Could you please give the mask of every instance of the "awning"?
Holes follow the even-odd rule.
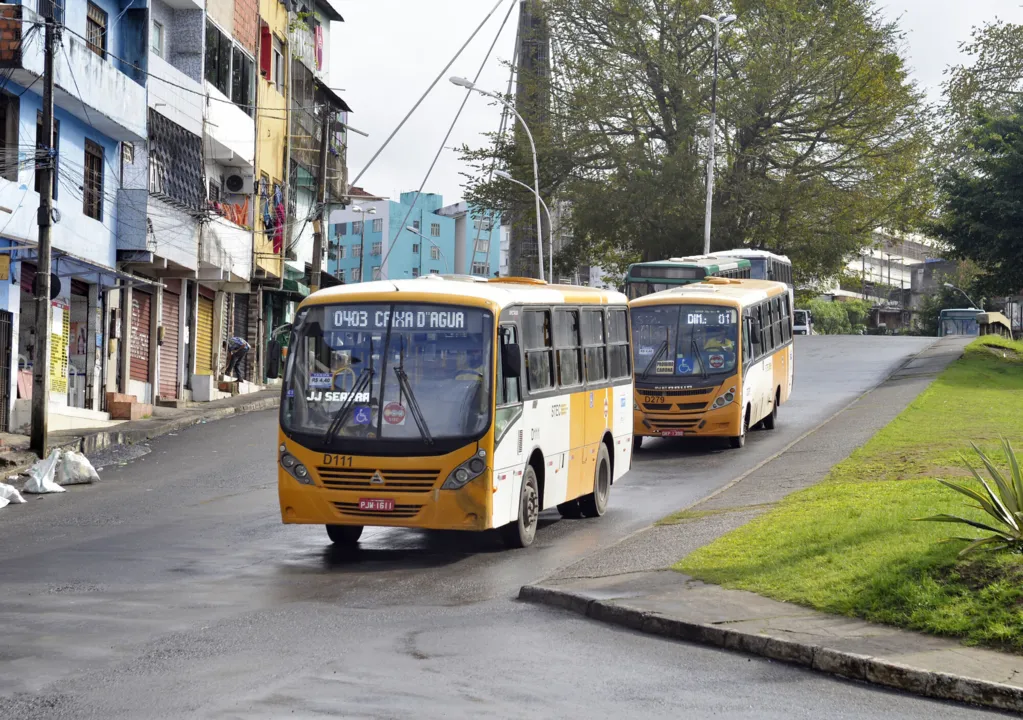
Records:
[[[154,286],[163,287],[163,282],[125,272],[67,252],[58,248],[51,248],[51,272],[63,278],[69,277],[105,287]],[[0,247],[0,252],[11,252],[13,261],[26,261],[38,264],[38,249],[36,243],[2,238],[13,244],[9,247]]]
[[[299,295],[304,298],[310,294],[310,288],[296,280],[285,278],[283,282],[283,291]]]

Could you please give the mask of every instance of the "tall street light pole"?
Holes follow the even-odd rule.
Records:
[[[553,245],[553,231],[554,227],[551,214],[547,205],[539,195],[536,195],[547,216],[549,229],[548,230],[548,254],[549,276],[548,280],[552,285],[554,280],[553,269],[553,256],[554,252]],[[494,175],[500,178],[522,187],[532,193],[536,194],[534,189],[522,182],[516,179],[508,173],[502,170],[495,170]]]
[[[425,242],[421,244],[420,259],[422,256],[422,250],[425,249],[426,243],[438,249],[438,253],[443,261],[446,269],[449,273],[451,267],[446,255],[440,247],[431,239],[418,230],[413,226],[406,226],[406,230],[418,236]]]
[[[367,209],[359,205],[352,205],[353,212],[359,213],[363,219],[360,222],[361,231],[360,236],[359,274],[359,282],[364,282],[364,247],[365,227],[366,219],[368,215],[376,214],[376,209],[372,207]]]
[[[960,288],[950,283],[945,282],[944,285],[945,288],[956,291],[963,295],[969,302],[973,308],[979,308],[980,306],[972,300],[968,294]]]
[[[711,110],[709,133],[709,147],[707,173],[707,192],[705,214],[704,243],[704,255],[709,254],[711,249],[710,241],[711,237],[712,209],[715,167],[716,119],[716,96],[717,88],[720,28],[737,20],[734,14],[722,15],[716,18],[706,15],[701,15],[699,19],[712,23],[714,27],[713,70]]]
[[[531,145],[533,164],[535,202],[539,267],[539,278],[544,279],[541,207],[541,199],[539,187],[538,160],[536,148],[533,136],[527,124],[514,105],[502,96],[479,88],[470,80],[460,77],[450,77],[450,83],[462,87],[498,101],[513,112],[525,131]]]

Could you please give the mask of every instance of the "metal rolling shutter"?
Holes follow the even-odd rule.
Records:
[[[214,309],[213,300],[200,296],[198,300],[196,334],[196,345],[195,374],[200,375],[212,376],[213,325]]]
[[[149,382],[150,340],[151,296],[136,289],[132,294],[132,309],[131,324],[132,334],[130,346],[130,379],[142,382]]]
[[[161,321],[164,328],[164,340],[160,348],[159,365],[159,397],[169,399],[176,399],[178,395],[179,373],[178,361],[180,350],[179,314],[180,302],[180,296],[166,291],[163,294],[162,317]]]
[[[236,294],[234,297],[235,301],[234,306],[234,330],[233,335],[248,341],[249,313],[249,295],[241,294]],[[243,361],[239,373],[241,379],[249,380],[250,356],[247,355]]]

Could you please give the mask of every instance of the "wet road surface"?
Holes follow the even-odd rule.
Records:
[[[533,548],[507,553],[493,536],[368,529],[358,553],[333,552],[321,527],[283,527],[279,521],[274,464],[276,414],[261,413],[196,427],[154,442],[148,456],[103,470],[103,482],[0,511],[0,718],[76,718],[475,717],[482,713],[494,717],[705,717],[965,717],[981,713],[838,681],[774,663],[634,634],[512,600],[521,584],[533,582],[697,500],[771,456],[873,386],[928,341],[916,339],[799,337],[796,391],[773,432],[754,432],[741,452],[706,443],[655,440],[637,454],[632,472],[613,488],[608,515],[596,521],[563,521],[547,512]]]

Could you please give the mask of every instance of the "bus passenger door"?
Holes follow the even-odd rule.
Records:
[[[493,472],[492,485],[492,526],[498,528],[516,519],[522,468],[525,462],[524,450],[525,446],[521,384],[521,350],[518,340],[518,327],[513,324],[501,324],[498,330],[498,343],[496,355],[495,396],[495,449],[492,461]],[[512,360],[511,356],[518,356],[518,368],[511,367]]]

